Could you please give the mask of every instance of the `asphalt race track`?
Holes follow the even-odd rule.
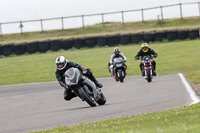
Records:
[[[68,102],[63,99],[63,93],[64,89],[59,86],[58,82],[38,83],[16,85],[0,86],[0,133],[18,133],[34,131],[58,127],[61,126],[72,125],[101,120],[116,118],[120,117],[152,112],[193,104],[194,100],[186,88],[178,74],[173,75],[161,76],[155,77],[151,83],[149,83],[140,76],[134,76],[126,77],[124,83],[115,82],[113,78],[104,78],[99,80],[105,86],[101,89],[107,99],[107,103],[102,106],[90,107],[86,102],[82,102],[79,98],[75,98]],[[193,96],[199,99],[192,89]]]

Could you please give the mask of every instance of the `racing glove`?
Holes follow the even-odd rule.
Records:
[[[84,74],[86,74],[88,71],[88,69],[83,69],[82,72]]]
[[[139,60],[139,57],[135,57],[135,60]]]

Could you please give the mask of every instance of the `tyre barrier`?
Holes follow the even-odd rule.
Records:
[[[136,44],[142,41],[148,42],[153,41],[162,41],[163,39],[167,39],[170,41],[178,39],[181,40],[189,38],[192,39],[196,39],[200,37],[200,29],[195,29],[197,30],[193,30],[187,31],[188,30],[175,31],[159,32],[152,34],[146,34],[142,33],[132,34],[122,35],[108,36],[90,37],[85,39],[76,38],[78,39],[60,40],[53,40],[49,42],[50,41],[35,42],[27,43],[16,45],[11,44],[5,45],[0,45],[0,55],[8,56],[14,53],[17,55],[21,55],[25,53],[26,52],[31,53],[40,52],[42,53],[47,51],[50,49],[53,51],[57,51],[61,49],[62,48],[66,50],[72,48],[73,46],[78,49],[86,46],[88,47],[92,47],[96,45],[101,46],[106,46],[104,45],[112,46],[120,44],[125,44],[132,43]]]
[[[120,40],[120,35],[116,35],[112,36],[109,36],[108,39],[108,46],[114,46],[119,44]]]
[[[189,38],[192,39],[196,39],[200,37],[199,32],[199,30],[190,30],[189,33]]]
[[[85,47],[85,39],[74,39],[74,47],[78,49],[79,49],[83,47]]]
[[[68,40],[63,40],[62,44],[62,48],[66,50],[67,50],[73,47],[74,45],[74,40],[72,39]]]
[[[50,49],[53,51],[57,51],[61,49],[62,45],[62,40],[52,40],[54,41],[50,41],[49,46],[50,44]]]
[[[88,37],[90,38],[86,38],[85,41],[86,47],[90,48],[95,46],[96,44],[97,46],[97,37]]]
[[[166,32],[158,32],[156,33],[155,34],[155,41],[164,41],[162,40],[166,39]]]
[[[31,42],[33,43],[28,43],[25,45],[26,49],[27,52],[31,54],[34,53],[38,52],[38,43],[36,42]]]
[[[154,42],[155,40],[155,34],[144,34],[144,41],[148,43],[150,42]]]
[[[127,34],[129,35],[121,35],[120,38],[120,44],[125,44],[132,43],[131,34]]]
[[[170,41],[177,40],[178,38],[178,31],[167,31],[167,37],[166,38]]]
[[[183,31],[178,31],[178,38],[181,40],[187,39],[189,36],[189,31],[187,30],[181,30]]]
[[[143,33],[139,33],[141,34],[133,34],[131,35],[132,43],[137,44],[142,41],[144,41]]]
[[[18,44],[20,45],[15,45],[14,47],[14,51],[16,55],[21,55],[25,53],[26,52],[26,48],[25,44]]]
[[[1,54],[1,44],[0,46],[0,56]]]
[[[5,56],[8,56],[12,54],[13,52],[14,54],[14,45],[13,44],[9,44],[7,45],[3,45],[1,48],[1,54]]]
[[[41,41],[43,42],[38,42],[38,51],[42,53],[43,53],[47,52],[50,48],[49,45],[50,47],[49,42],[50,41]]]
[[[97,45],[100,46],[104,46],[108,45],[108,38],[104,36],[105,37],[97,37]]]

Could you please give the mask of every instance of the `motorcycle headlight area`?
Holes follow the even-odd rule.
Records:
[[[116,64],[117,67],[122,67],[122,64]]]
[[[147,63],[150,63],[150,60],[146,60],[143,62]]]

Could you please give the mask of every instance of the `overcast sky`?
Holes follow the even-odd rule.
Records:
[[[21,21],[25,20],[42,19],[46,18],[63,17],[67,16],[80,15],[98,13],[102,13],[116,11],[128,10],[145,8],[149,7],[153,7],[163,5],[167,5],[180,3],[193,2],[200,2],[200,0],[0,0],[1,7],[0,10],[0,23],[4,22]]]

